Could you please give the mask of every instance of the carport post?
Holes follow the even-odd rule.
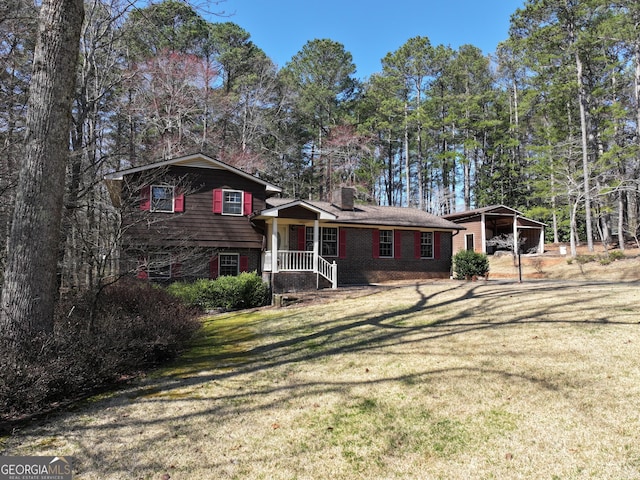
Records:
[[[513,241],[514,255],[517,255],[518,261],[519,283],[522,283],[522,274],[521,255],[519,246],[518,229],[517,224],[518,226],[518,218],[517,214],[514,215],[513,234]]]

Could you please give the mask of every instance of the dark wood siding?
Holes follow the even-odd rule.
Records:
[[[280,218],[286,218],[304,220],[314,220],[318,217],[317,213],[313,212],[306,208],[299,206],[288,208],[280,210],[279,215]]]
[[[162,179],[155,180],[151,183],[171,183],[179,181],[185,192],[183,213],[159,213],[138,211],[133,214],[129,222],[128,239],[129,243],[143,243],[172,246],[192,246],[222,248],[251,248],[262,249],[264,224],[253,225],[248,216],[221,215],[213,213],[213,189],[229,189],[251,192],[253,200],[253,211],[265,209],[266,192],[263,185],[222,169],[215,169],[180,167],[171,167]],[[133,178],[130,184],[149,182],[149,179]]]

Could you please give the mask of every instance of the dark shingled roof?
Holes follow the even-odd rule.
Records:
[[[343,210],[329,202],[315,201],[300,201],[304,204],[307,204],[330,213],[337,217],[334,223],[360,225],[375,225],[393,227],[409,227],[434,228],[450,230],[460,230],[465,228],[445,219],[416,208],[367,205],[356,204],[353,210]],[[298,201],[293,199],[275,198],[268,198],[267,203],[267,209],[281,206]]]
[[[516,215],[521,219],[541,225],[545,225],[544,223],[525,217],[523,213],[513,208],[502,205],[493,205],[470,210],[443,215],[443,218],[453,221],[459,221],[468,220],[480,215],[483,213],[490,214],[510,216]]]

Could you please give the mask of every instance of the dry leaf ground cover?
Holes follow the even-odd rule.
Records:
[[[437,281],[419,284],[372,287],[331,292],[313,302],[286,308],[218,315],[205,318],[203,336],[179,363],[150,377],[127,390],[99,398],[70,412],[21,430],[0,441],[0,450],[7,454],[74,455],[77,479],[159,479],[168,474],[171,479],[587,479],[640,479],[640,349],[638,283],[531,281],[520,284],[505,280],[483,282]]]

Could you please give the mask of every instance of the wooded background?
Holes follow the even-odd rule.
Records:
[[[58,265],[61,286],[91,286],[114,269],[120,231],[120,213],[113,208],[102,176],[112,171],[200,151],[284,187],[287,196],[324,200],[338,186],[356,186],[358,200],[386,205],[410,206],[441,214],[494,204],[505,204],[549,225],[548,242],[620,242],[638,239],[640,151],[640,3],[635,0],[528,0],[512,16],[509,38],[489,57],[471,44],[456,49],[431,44],[427,36],[415,37],[381,59],[381,71],[366,79],[357,79],[351,54],[333,39],[312,39],[285,65],[279,69],[242,28],[232,22],[179,1],[171,0],[137,9],[123,0],[91,0],[86,2],[70,134],[71,155],[66,170],[64,207]],[[27,0],[8,0],[0,6],[0,272],[4,267],[18,175],[25,150],[25,124],[39,9]]]

